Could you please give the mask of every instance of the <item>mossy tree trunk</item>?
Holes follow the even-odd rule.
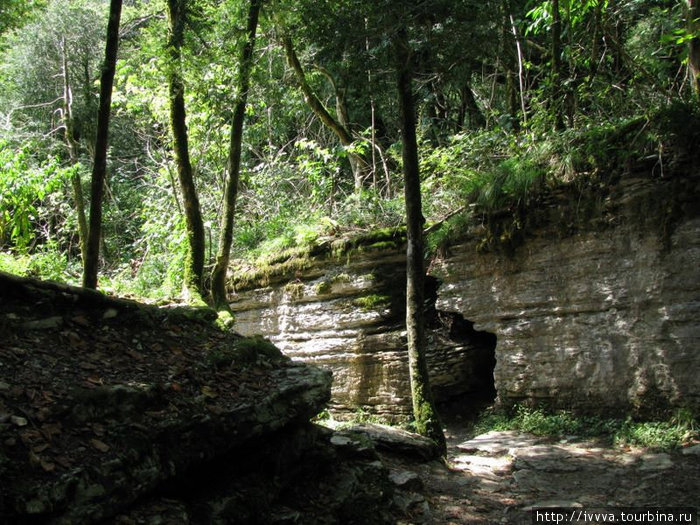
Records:
[[[170,109],[170,122],[179,183],[183,198],[188,242],[188,247],[184,271],[183,291],[190,298],[201,300],[202,294],[205,247],[205,233],[189,152],[184,95],[184,82],[182,74],[181,51],[184,39],[184,29],[186,17],[186,0],[168,0],[169,38],[167,49],[167,73]]]
[[[228,176],[225,192],[225,204],[216,263],[212,276],[212,286],[211,293],[214,304],[217,309],[226,309],[227,305],[226,288],[226,279],[233,236],[233,227],[240,169],[242,137],[245,112],[250,83],[250,76],[253,64],[253,55],[259,16],[262,0],[250,0],[247,24],[247,39],[241,52],[238,81],[238,98],[235,103],[231,129],[229,153],[227,165]]]
[[[406,323],[408,346],[409,369],[413,412],[417,431],[433,439],[441,448],[444,454],[446,448],[445,439],[430,387],[425,351],[424,286],[425,278],[423,236],[423,224],[416,131],[416,119],[412,85],[412,54],[405,29],[400,29],[397,34],[395,43],[398,75],[397,82],[401,120],[402,153],[404,178],[407,233],[407,278]]]
[[[93,166],[91,181],[91,194],[88,236],[86,246],[86,255],[83,262],[83,287],[95,289],[97,285],[100,240],[101,236],[102,204],[105,183],[108,142],[108,136],[113,82],[115,73],[119,40],[119,29],[122,6],[122,0],[111,0],[110,6],[105,55],[105,60],[103,64],[100,83],[100,94]]]
[[[63,117],[64,135],[69,157],[70,164],[74,166],[78,164],[78,144],[75,135],[75,124],[72,109],[72,88],[68,65],[68,56],[65,36],[61,40],[62,75],[63,77]],[[74,170],[71,176],[71,180],[78,223],[78,231],[82,262],[87,259],[87,247],[88,229],[82,185],[78,171]]]

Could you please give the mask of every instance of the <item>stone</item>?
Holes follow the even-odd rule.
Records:
[[[502,479],[503,475],[508,473],[513,466],[513,460],[505,456],[494,457],[473,455],[456,455],[453,459],[455,469],[468,472],[473,475],[488,479],[497,480]]]
[[[363,423],[349,426],[346,431],[363,434],[369,438],[378,450],[384,450],[393,453],[425,460],[435,459],[440,456],[440,451],[437,445],[431,440],[423,436],[403,430],[399,428],[386,425]]]
[[[656,471],[669,469],[673,467],[673,463],[669,454],[665,453],[659,453],[655,454],[643,454],[639,459],[640,464],[638,468],[643,471]]]
[[[536,502],[531,505],[525,507],[521,510],[528,512],[535,510],[558,509],[579,509],[584,506],[580,503],[575,501],[567,500],[545,500]]]
[[[495,455],[500,455],[507,454],[511,449],[534,446],[542,441],[542,439],[530,434],[513,431],[492,431],[487,433],[477,436],[470,440],[458,444],[457,448],[462,451],[469,452],[480,452]]]
[[[458,244],[450,246],[447,255],[431,262],[429,281],[438,287],[429,311],[447,322],[438,329],[430,322],[428,359],[433,389],[441,400],[494,387],[503,406],[524,403],[617,416],[624,411],[651,416],[678,406],[700,411],[700,354],[696,350],[700,332],[700,219],[697,208],[685,204],[700,199],[698,167],[687,167],[661,178],[645,173],[625,173],[613,188],[586,190],[574,185],[559,187],[541,196],[537,206],[523,211],[517,219],[505,211],[499,217],[476,215]],[[401,304],[405,279],[403,247],[392,247],[368,253],[349,253],[343,257],[322,256],[307,262],[306,268],[261,288],[241,288],[231,298],[237,330],[246,335],[264,334],[291,357],[332,369],[335,378],[330,409],[350,414],[361,406],[392,421],[410,417],[410,400]],[[456,337],[449,328],[449,315],[471,328],[470,337]],[[498,228],[503,232],[514,230],[519,242],[496,243]]]
[[[404,470],[390,472],[389,478],[396,487],[403,490],[416,491],[422,489],[423,483],[419,475],[415,472]]]
[[[543,208],[528,211],[525,220],[540,224],[513,250],[477,251],[478,237],[472,237],[451,248],[451,256],[432,264],[432,273],[443,282],[438,290],[437,310],[454,312],[473,322],[475,329],[491,332],[497,336],[495,385],[501,404],[510,405],[520,402],[613,415],[628,411],[649,415],[689,403],[698,409],[700,401],[697,378],[700,371],[700,353],[695,351],[700,333],[700,302],[700,219],[695,212],[678,218],[667,234],[658,228],[665,215],[653,215],[644,202],[673,202],[680,197],[673,181],[647,181],[632,192],[622,181],[618,196],[624,202],[615,202],[615,225],[602,229],[585,220],[576,223],[574,233],[558,231],[559,223]],[[698,198],[698,170],[681,175],[688,178],[688,192]],[[574,210],[563,205],[555,210],[564,221]],[[595,213],[604,215],[609,212],[602,208]]]
[[[697,444],[692,446],[684,448],[681,452],[685,455],[693,455],[700,456],[700,444]]]
[[[26,330],[35,330],[52,329],[60,327],[63,323],[63,318],[60,316],[51,316],[51,317],[29,321],[23,322],[22,327]]]
[[[348,419],[360,407],[391,422],[405,421],[411,417],[411,404],[404,322],[405,312],[405,286],[396,283],[405,283],[405,255],[402,249],[393,248],[339,258],[321,257],[311,260],[308,268],[280,282],[257,288],[240,288],[230,299],[230,305],[235,317],[234,329],[244,335],[263,334],[291,358],[330,369],[334,376],[332,397],[329,409],[335,414]],[[437,399],[442,400],[482,389],[484,381],[476,372],[484,361],[484,352],[493,354],[493,349],[484,349],[483,344],[460,333],[453,321],[454,314],[448,314],[445,323],[434,312],[429,331],[427,357],[431,373],[431,385]]]

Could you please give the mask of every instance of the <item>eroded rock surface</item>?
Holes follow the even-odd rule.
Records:
[[[401,247],[392,246],[389,250],[384,247],[341,257],[325,256],[312,260],[307,268],[263,287],[240,290],[231,297],[231,306],[235,315],[235,329],[245,335],[261,334],[273,341],[288,357],[332,370],[334,378],[330,408],[337,413],[352,414],[362,407],[389,420],[408,419],[411,410],[405,329],[405,257]],[[430,319],[428,358],[433,388],[438,399],[445,399],[481,389],[490,381],[494,341],[474,333],[470,324],[451,313],[441,317],[434,310]]]
[[[572,188],[554,195],[523,220],[543,223],[508,254],[503,250],[478,253],[476,238],[451,249],[451,256],[433,265],[433,271],[443,281],[438,293],[437,309],[456,312],[475,323],[475,328],[495,333],[497,337],[495,383],[499,399],[507,404],[522,402],[616,414],[627,411],[652,414],[681,406],[700,408],[700,391],[697,380],[700,371],[700,354],[697,350],[700,331],[700,218],[694,199],[698,199],[700,175],[696,169],[668,180],[627,176],[602,197],[587,217],[576,218],[576,208],[558,202],[575,197]],[[570,224],[573,232],[561,233],[561,224]],[[551,216],[561,213],[560,223]]]
[[[431,320],[429,359],[432,385],[439,399],[495,389],[501,402],[508,405],[520,402],[615,415],[627,412],[655,416],[677,407],[700,408],[700,354],[697,350],[700,331],[700,174],[697,161],[684,162],[660,177],[645,165],[617,176],[616,181],[573,184],[545,192],[532,207],[476,216],[458,244],[449,247],[431,263],[428,295],[437,300],[426,309]],[[273,340],[289,357],[331,368],[335,376],[331,408],[352,412],[359,406],[394,420],[410,413],[402,303],[405,278],[403,247],[395,246],[375,252],[313,259],[307,268],[258,289],[242,289],[231,297],[238,329],[245,334],[261,333]]]
[[[534,522],[532,513],[536,510],[561,509],[588,511],[652,507],[686,509],[695,507],[700,487],[697,472],[700,467],[700,460],[697,456],[676,451],[666,453],[634,448],[624,449],[593,441],[580,440],[572,436],[567,439],[548,439],[527,434],[509,431],[494,432],[466,439],[463,434],[448,432],[448,463],[427,462],[410,465],[398,463],[391,467],[398,472],[409,471],[419,475],[428,508],[413,505],[410,523],[491,525],[498,523],[506,525],[527,525]]]

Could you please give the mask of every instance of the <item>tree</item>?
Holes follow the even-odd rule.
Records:
[[[181,52],[184,40],[184,32],[187,14],[187,0],[168,0],[169,39],[167,44],[168,62],[166,69],[168,83],[170,112],[170,125],[173,138],[173,144],[179,182],[183,198],[188,242],[188,251],[185,263],[183,290],[186,296],[201,299],[202,293],[205,250],[205,239],[204,226],[198,197],[194,181],[194,176],[189,151],[184,92],[185,88],[182,72],[182,59]]]
[[[552,102],[554,106],[554,123],[555,129],[562,130],[564,126],[562,112],[562,70],[561,59],[562,49],[561,36],[562,28],[559,4],[559,0],[552,0],[552,12],[551,61]]]
[[[110,6],[105,55],[105,59],[100,80],[100,98],[98,114],[94,159],[91,182],[91,200],[89,220],[89,227],[86,254],[83,267],[83,287],[95,289],[97,285],[97,279],[102,216],[102,200],[105,182],[109,127],[113,82],[115,73],[119,40],[119,29],[122,5],[122,0],[111,0]]]
[[[63,80],[63,121],[65,141],[69,155],[69,161],[72,166],[76,166],[79,161],[78,145],[75,130],[75,120],[73,116],[73,91],[68,64],[68,55],[66,47],[66,40],[64,35],[61,39],[62,72]],[[78,170],[73,170],[71,177],[71,183],[73,190],[79,229],[79,238],[82,260],[86,261],[88,257],[87,249],[88,237],[88,225],[85,210],[85,206],[81,181]]]
[[[445,439],[438,414],[432,397],[425,354],[424,285],[425,279],[423,233],[424,220],[422,212],[418,152],[416,134],[416,122],[412,81],[412,55],[406,29],[400,28],[397,33],[395,44],[396,51],[397,83],[401,121],[402,152],[407,233],[407,277],[406,322],[408,345],[409,369],[414,419],[418,432],[431,438],[439,445],[444,453],[446,449]]]
[[[691,75],[692,86],[699,101],[700,99],[700,2],[697,0],[687,0],[689,7],[688,21],[689,27],[688,29],[691,37],[689,41],[689,47],[688,62]]]
[[[247,38],[241,51],[239,66],[238,87],[238,94],[234,109],[231,127],[229,154],[227,164],[228,177],[226,183],[224,209],[221,225],[219,244],[216,263],[212,276],[212,287],[211,291],[213,302],[217,308],[223,308],[227,304],[226,289],[226,279],[230,257],[230,253],[233,237],[233,226],[240,171],[243,127],[250,82],[250,76],[253,65],[253,57],[258,21],[262,0],[250,0],[246,32]]]
[[[339,91],[335,82],[326,70],[325,76],[330,79],[334,89],[338,109],[336,118],[334,118],[312,89],[307,81],[304,70],[298,58],[290,36],[286,33],[282,39],[288,62],[296,77],[307,103],[316,116],[336,135],[343,146],[351,149],[354,139],[348,125],[347,111],[343,94]],[[355,187],[357,191],[361,189],[368,172],[369,166],[366,160],[355,152],[349,150],[348,157],[352,169]]]

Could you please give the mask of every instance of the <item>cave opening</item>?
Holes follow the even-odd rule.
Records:
[[[495,353],[497,338],[495,334],[485,331],[476,330],[473,322],[465,318],[459,313],[436,310],[437,293],[440,283],[438,279],[430,277],[426,283],[426,326],[428,333],[428,358],[431,375],[431,385],[443,421],[449,423],[456,420],[465,422],[473,419],[485,408],[493,404],[497,394],[494,379],[494,371],[496,363]]]

